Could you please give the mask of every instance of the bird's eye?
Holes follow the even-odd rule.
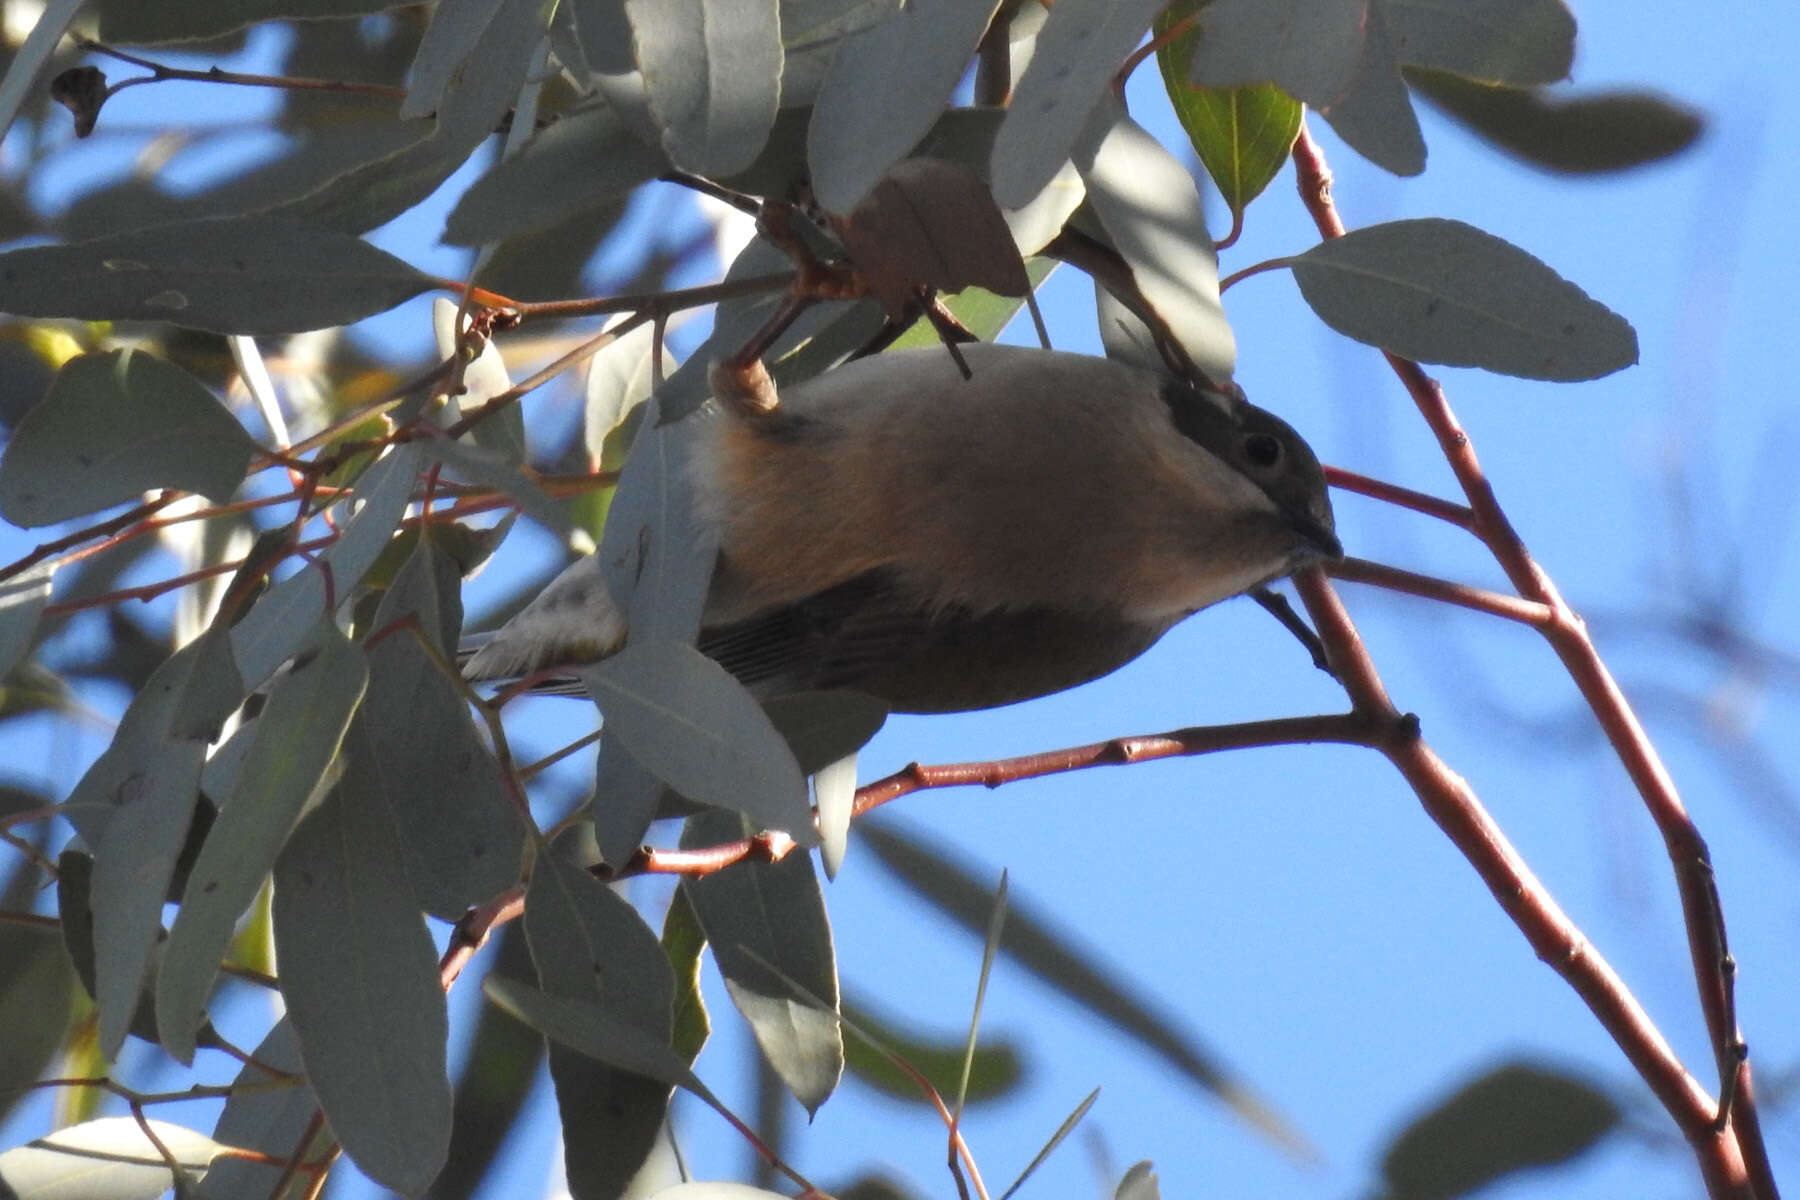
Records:
[[[1279,463],[1283,453],[1281,444],[1274,436],[1263,433],[1247,435],[1242,444],[1242,448],[1247,460],[1254,466],[1265,469],[1273,467]]]

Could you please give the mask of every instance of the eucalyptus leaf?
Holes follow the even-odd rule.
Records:
[[[280,1163],[296,1152],[307,1153],[314,1145],[302,1135],[314,1128],[313,1139],[329,1136],[313,1127],[319,1111],[319,1102],[306,1082],[293,1024],[284,1017],[266,1034],[233,1080],[234,1088],[219,1118],[213,1134],[225,1144],[259,1152],[274,1161],[260,1161],[247,1157],[227,1157],[216,1163],[198,1189],[205,1200],[241,1200],[245,1196],[268,1197],[283,1172]],[[285,1085],[271,1086],[277,1072],[285,1072],[291,1077]],[[296,1194],[291,1190],[279,1193],[281,1200],[288,1200]]]
[[[1195,40],[1188,76],[1194,83],[1211,88],[1228,88],[1271,82],[1307,105],[1320,109],[1339,99],[1350,89],[1362,49],[1365,0],[1212,0],[1203,10],[1200,36]]]
[[[46,560],[0,581],[0,678],[10,671],[32,648],[41,615],[52,593],[52,580],[57,564],[54,560]],[[4,481],[4,466],[0,463],[0,481]]]
[[[995,200],[1005,208],[1023,208],[1051,182],[1076,147],[1088,115],[1166,0],[1057,0],[1038,35],[1030,62],[1015,88],[993,147],[992,184]]]
[[[1430,0],[1381,0],[1395,52],[1402,63],[1446,71],[1468,79],[1495,84],[1525,85],[1551,83],[1568,77],[1574,53],[1577,22],[1563,0],[1465,0],[1452,6]]]
[[[1121,1179],[1113,1195],[1113,1200],[1161,1200],[1160,1187],[1151,1161],[1145,1160],[1134,1164]]]
[[[1557,173],[1588,174],[1622,170],[1671,157],[1691,146],[1706,128],[1702,115],[1671,100],[1646,92],[1622,91],[1568,94],[1540,89],[1484,85],[1443,72],[1410,67],[1404,72],[1413,89],[1460,123],[1499,148],[1531,164]]]
[[[791,854],[776,862],[743,861],[709,875],[685,878],[682,885],[705,932],[732,1000],[748,1023],[767,1062],[809,1112],[814,1113],[835,1088],[843,1068],[843,1034],[832,1012],[821,1012],[807,997],[835,1008],[838,998],[837,972],[829,922],[810,856]],[[682,848],[700,848],[728,842],[747,834],[741,818],[734,813],[711,811],[690,819],[682,832]]]
[[[671,1035],[673,977],[658,940],[630,904],[581,869],[554,853],[539,859],[526,895],[526,932],[541,988],[553,996],[596,1003],[642,1030],[645,1036],[667,1043]],[[651,1153],[666,1117],[670,1084],[596,1061],[557,1044],[550,1047],[550,1070],[565,1131],[575,1131],[604,1123],[605,1137],[564,1137],[564,1162],[574,1195],[620,1195]]]
[[[776,0],[624,0],[634,39],[634,52],[652,113],[661,128],[664,147],[678,167],[704,175],[724,175],[746,168],[761,152],[779,107],[782,49]]]
[[[1132,272],[1139,289],[1201,371],[1216,382],[1230,379],[1235,366],[1236,343],[1219,298],[1217,261],[1193,178],[1177,159],[1126,114],[1114,100],[1095,107],[1076,158],[1092,208]],[[1160,356],[1141,365],[1161,370]]]
[[[1226,88],[1202,88],[1190,82],[1186,68],[1199,34],[1194,29],[1168,39],[1157,51],[1157,60],[1173,110],[1201,161],[1238,224],[1248,203],[1261,193],[1285,165],[1300,125],[1302,104],[1273,84],[1258,83]],[[1197,10],[1193,0],[1169,6],[1153,26],[1157,36],[1166,35],[1176,22]]]
[[[1571,381],[1601,377],[1637,362],[1637,338],[1629,323],[1523,250],[1462,222],[1430,218],[1371,225],[1317,245],[1292,261],[1296,281],[1312,309],[1338,332],[1410,359],[1456,366],[1473,366],[1524,378]]]
[[[1317,105],[1318,111],[1346,143],[1369,160],[1400,176],[1412,176],[1424,171],[1426,147],[1402,77],[1396,51],[1386,27],[1381,0],[1370,0],[1364,20],[1359,56],[1346,91],[1328,104]]]
[[[605,102],[592,102],[567,113],[531,136],[518,152],[493,166],[459,197],[446,222],[444,239],[454,245],[478,245],[550,227],[570,215],[597,209],[671,168],[667,154],[647,145],[631,133]]]
[[[0,513],[15,524],[29,528],[51,524],[137,498],[148,490],[170,488],[200,493],[220,504],[228,500],[244,477],[257,445],[211,392],[180,367],[142,351],[116,350],[72,358],[62,367],[45,398],[28,412],[14,431],[0,465]]]
[[[337,1139],[365,1175],[405,1196],[422,1195],[446,1160],[451,1126],[451,1090],[445,1069],[447,1014],[434,946],[405,873],[393,868],[403,855],[398,834],[386,810],[360,794],[336,790],[301,822],[276,862],[273,922],[286,1012],[297,1034],[306,1071]]]
[[[619,654],[580,672],[585,683],[631,755],[680,794],[700,803],[742,811],[764,828],[784,831],[804,846],[817,843],[803,776],[792,754],[756,701],[723,668],[690,646],[671,640],[634,640]]]
[[[4,77],[0,79],[0,137],[7,132],[36,83],[41,72],[51,59],[62,37],[82,7],[82,0],[49,0],[37,15],[35,23],[11,58]]]
[[[63,245],[29,247],[0,253],[1,302],[12,315],[96,320],[149,320],[226,334],[284,334],[342,325],[385,310],[437,285],[435,280],[358,238],[287,216],[254,215],[185,221]]]
[[[51,1200],[56,1197],[79,1196],[83,1200],[155,1200],[176,1183],[158,1145],[152,1142],[133,1116],[107,1117],[64,1128],[0,1154],[0,1194],[24,1200]],[[172,1155],[190,1181],[203,1176],[208,1166],[228,1148],[191,1129],[162,1120],[147,1120],[152,1134]]]
[[[1531,1063],[1513,1061],[1487,1071],[1433,1106],[1401,1131],[1381,1159],[1389,1200],[1448,1200],[1468,1194],[1526,1168],[1565,1162],[1588,1150],[1621,1124],[1619,1105],[1593,1084],[1572,1074]]]
[[[262,712],[250,748],[191,873],[184,902],[172,928],[157,982],[157,1015],[163,1044],[180,1062],[190,1061],[194,1047],[193,1036],[236,920],[252,901],[299,817],[322,793],[351,717],[367,686],[368,666],[361,648],[330,628],[320,640],[320,649],[276,683]]]
[[[914,0],[885,20],[843,41],[823,78],[808,131],[807,154],[815,197],[828,212],[849,214],[891,165],[908,154],[933,127],[947,106],[1000,0]]]
[[[178,4],[144,4],[131,0],[115,0],[102,6],[101,37],[117,44],[151,44],[202,39],[226,33],[260,22],[290,18],[313,19],[371,14],[399,6],[396,0],[183,0]]]

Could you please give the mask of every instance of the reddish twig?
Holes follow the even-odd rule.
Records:
[[[1394,760],[1440,825],[1470,859],[1532,944],[1587,1002],[1652,1088],[1695,1149],[1711,1195],[1752,1195],[1772,1200],[1777,1193],[1755,1116],[1749,1065],[1736,1024],[1732,965],[1708,852],[1658,755],[1585,630],[1507,519],[1444,392],[1416,363],[1387,354],[1462,486],[1474,518],[1474,528],[1523,597],[1546,607],[1551,617],[1539,626],[1590,706],[1662,832],[1676,875],[1700,998],[1721,1080],[1717,1099],[1703,1094],[1604,960],[1591,948],[1504,842],[1465,784],[1421,745]],[[1357,670],[1352,695],[1359,703],[1388,703],[1334,592],[1316,571],[1296,578],[1326,644],[1341,649],[1324,628],[1328,616]],[[1299,192],[1323,237],[1342,236],[1345,228],[1331,200],[1331,174],[1303,122],[1293,149]]]
[[[1431,516],[1472,532],[1475,524],[1474,513],[1470,508],[1423,493],[1333,466],[1324,466],[1323,470],[1328,484],[1332,487],[1364,495]]]
[[[1325,573],[1333,578],[1373,585],[1474,610],[1542,629],[1554,620],[1554,611],[1545,604],[1421,574],[1359,558],[1347,557],[1324,564]]]

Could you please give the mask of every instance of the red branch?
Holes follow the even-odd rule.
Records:
[[[1569,982],[1607,1028],[1694,1146],[1711,1195],[1774,1198],[1777,1192],[1756,1118],[1749,1064],[1736,1026],[1732,964],[1708,853],[1654,748],[1586,633],[1585,624],[1567,605],[1509,522],[1441,388],[1417,364],[1388,353],[1388,361],[1413,398],[1464,491],[1480,536],[1524,599],[1544,607],[1549,619],[1536,623],[1579,687],[1662,832],[1676,874],[1700,997],[1721,1078],[1721,1096],[1716,1102],[1689,1076],[1626,988],[1526,868],[1467,786],[1421,742],[1389,754],[1439,825],[1469,859],[1541,957]],[[1386,694],[1338,598],[1320,572],[1308,571],[1295,579],[1358,709],[1391,710]],[[1320,150],[1303,124],[1293,150],[1299,192],[1323,237],[1340,237],[1346,230],[1331,201],[1331,175]]]

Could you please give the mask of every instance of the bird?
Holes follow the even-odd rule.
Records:
[[[694,483],[699,518],[715,527],[720,544],[697,647],[761,698],[844,687],[872,695],[896,712],[943,713],[1002,706],[1067,689],[1109,673],[1144,652],[1172,626],[1201,609],[1341,553],[1322,469],[1309,445],[1283,420],[1233,394],[1122,361],[1051,350],[978,343],[958,347],[968,375],[941,347],[896,350],[855,360],[781,392],[774,409],[758,413],[724,404],[710,414]],[[503,678],[592,663],[620,649],[628,632],[593,558],[579,560],[481,647],[464,668],[471,680]]]

